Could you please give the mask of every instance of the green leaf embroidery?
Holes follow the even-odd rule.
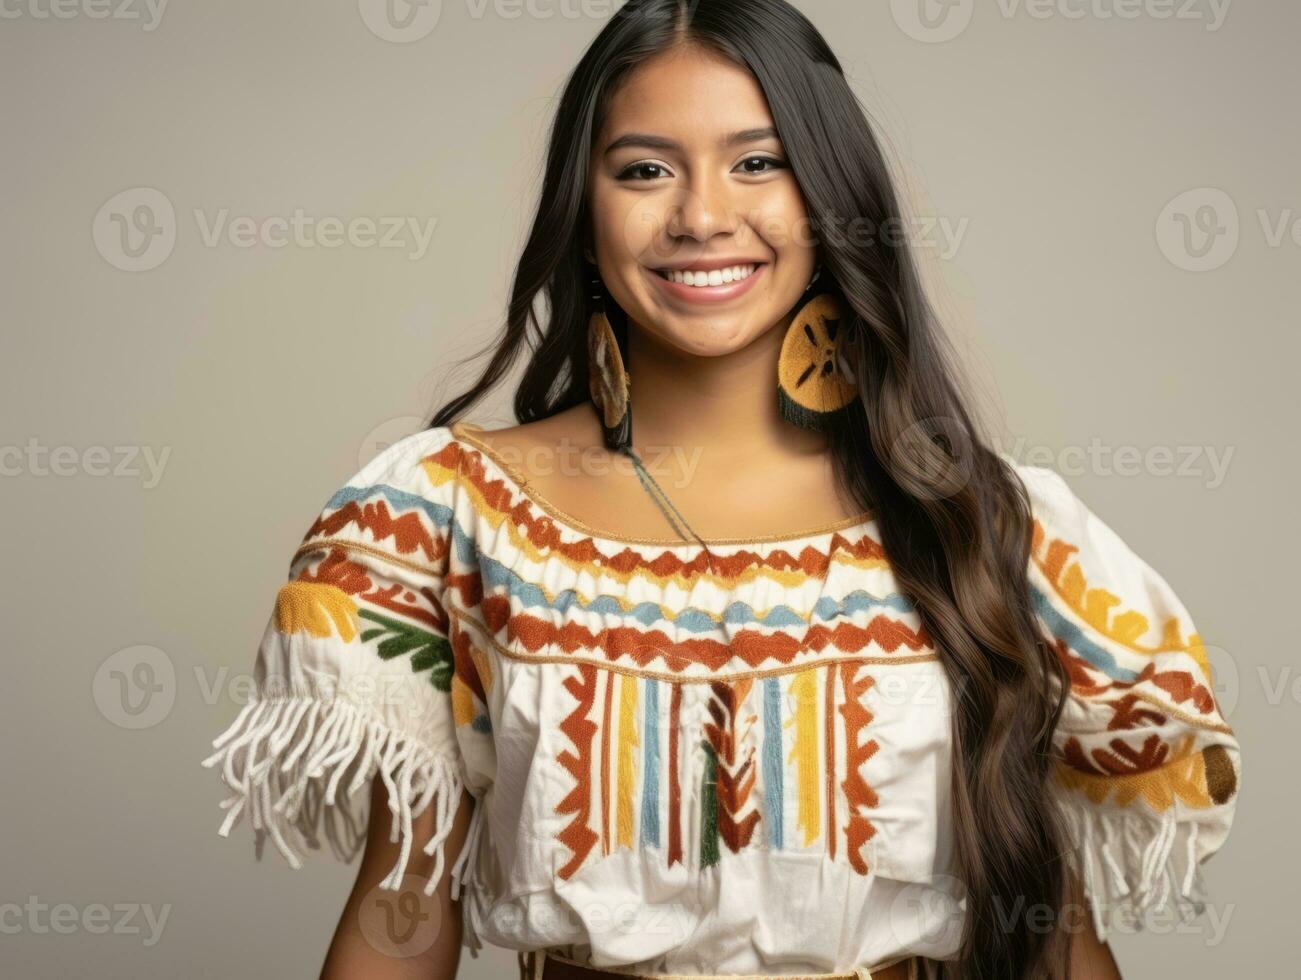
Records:
[[[381,659],[388,660],[410,653],[412,670],[416,673],[430,669],[430,680],[440,691],[449,692],[454,667],[452,647],[447,638],[405,622],[383,616],[367,609],[361,609],[359,616],[380,625],[376,628],[366,629],[359,636],[364,643],[384,636],[376,648]]]
[[[717,778],[718,758],[713,745],[707,740],[702,740],[701,746],[704,751],[705,763],[703,767],[701,791],[701,852],[700,857],[702,866],[712,866],[719,861]]]

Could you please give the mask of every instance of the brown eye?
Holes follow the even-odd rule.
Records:
[[[783,169],[785,165],[784,161],[766,157],[751,157],[743,161],[740,165],[746,173],[761,174],[772,170]]]
[[[619,173],[617,180],[652,180],[657,177],[665,175],[666,169],[663,165],[650,162],[640,162],[631,165]]]

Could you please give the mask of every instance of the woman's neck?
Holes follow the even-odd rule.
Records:
[[[757,459],[773,460],[787,454],[803,455],[824,446],[823,435],[790,425],[779,413],[777,393],[777,363],[781,344],[792,317],[788,316],[746,347],[723,356],[693,355],[660,343],[651,331],[632,326],[629,339],[633,446],[640,454],[667,447],[700,448],[714,465]]]

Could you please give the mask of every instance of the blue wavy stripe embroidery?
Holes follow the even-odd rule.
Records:
[[[346,486],[336,491],[327,502],[324,509],[325,513],[336,510],[348,503],[363,502],[375,497],[383,497],[394,509],[393,517],[409,511],[419,511],[425,514],[439,533],[444,532],[453,522],[453,512],[449,506],[431,500],[421,495],[401,490],[386,483],[366,486]],[[465,549],[472,543],[464,533],[459,533],[462,543],[461,556],[468,559],[473,549]]]
[[[659,827],[659,802],[658,797],[659,777],[658,694],[659,682],[653,678],[642,678],[645,691],[644,704],[644,732],[643,736],[644,754],[642,812],[642,843],[658,848],[660,842]]]
[[[1119,665],[1113,654],[1088,637],[1078,624],[1062,615],[1043,592],[1031,585],[1030,592],[1037,612],[1046,622],[1052,635],[1068,644],[1070,648],[1113,680],[1131,683],[1137,679],[1138,672]]]
[[[777,677],[766,677],[763,682],[763,720],[762,753],[763,783],[770,843],[773,848],[781,848],[783,839],[783,797],[782,732],[780,705],[780,683]]]
[[[540,609],[566,614],[573,606],[593,614],[625,618],[647,628],[666,619],[665,612],[658,603],[646,601],[625,610],[615,596],[601,595],[584,604],[574,589],[564,589],[548,602],[542,587],[522,580],[517,573],[493,559],[479,555],[480,568],[484,590],[508,595],[512,600],[517,600],[524,610]],[[674,612],[666,620],[683,631],[702,634],[714,633],[721,623],[732,625],[758,625],[775,628],[807,626],[810,621],[783,603],[760,616],[749,603],[738,601],[728,605],[719,618],[703,610],[690,608]],[[855,590],[840,601],[824,596],[815,603],[811,618],[829,621],[860,611],[883,609],[905,614],[914,611],[912,603],[899,592],[881,598],[863,590]]]

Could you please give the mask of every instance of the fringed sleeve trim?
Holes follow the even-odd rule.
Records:
[[[211,743],[218,750],[201,763],[206,767],[221,766],[221,777],[233,793],[219,805],[228,812],[217,833],[226,838],[247,810],[254,828],[256,857],[260,860],[267,834],[295,871],[303,864],[295,845],[319,850],[321,826],[337,857],[348,862],[365,843],[367,798],[354,796],[378,772],[385,782],[392,813],[390,840],[403,842],[398,861],[379,887],[398,891],[411,853],[414,820],[431,804],[435,807],[435,831],[422,850],[436,860],[424,893],[431,896],[444,870],[444,841],[449,834],[464,783],[455,758],[432,752],[410,736],[373,719],[351,702],[298,696],[283,699],[250,701],[228,728]]]
[[[470,949],[472,956],[477,956],[482,947],[481,935],[483,922],[483,911],[480,907],[476,890],[477,880],[477,857],[480,851],[484,824],[486,820],[486,807],[481,800],[473,810],[467,836],[460,853],[450,872],[452,877],[451,896],[453,900],[461,899],[462,905],[462,943]]]
[[[1061,795],[1058,800],[1070,834],[1066,861],[1079,880],[1090,905],[1097,934],[1102,942],[1117,925],[1140,930],[1144,914],[1174,910],[1182,923],[1188,923],[1205,910],[1206,891],[1198,854],[1198,822],[1178,819],[1173,807],[1159,814],[1105,810],[1085,801]]]

